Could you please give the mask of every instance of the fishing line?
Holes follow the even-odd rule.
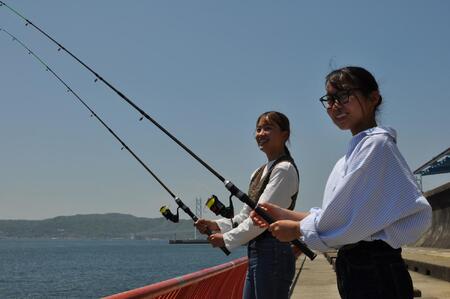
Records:
[[[243,192],[236,186],[231,181],[227,180],[173,135],[126,96],[76,56],[53,38],[47,33],[28,19],[12,8],[4,2],[0,0],[0,6],[4,6],[24,21],[26,26],[30,25],[58,46],[58,51],[62,50],[65,52],[95,76],[94,82],[101,81],[116,93],[121,98],[138,111],[141,116],[139,120],[145,118],[153,124],[188,153],[192,157],[200,163],[222,182],[231,195],[237,197],[242,202],[246,204],[270,224],[275,222],[275,219],[267,213],[253,201]],[[290,242],[299,248],[302,252],[312,260],[317,256],[303,241],[298,239]]]
[[[177,214],[173,215],[169,209],[165,205],[159,210],[165,218],[174,222],[179,222],[179,217],[178,210],[181,208],[184,212],[190,216],[195,223],[199,218],[183,203],[181,199],[172,192],[155,173],[151,170],[127,144],[104,122],[102,118],[97,115],[93,110],[60,76],[26,45],[18,38],[3,28],[0,28],[0,32],[3,32],[11,37],[13,42],[15,41],[25,49],[31,55],[43,65],[46,71],[50,72],[60,83],[64,85],[68,92],[75,96],[78,101],[91,113],[91,117],[95,117],[115,138],[122,146],[122,150],[125,149],[144,167],[147,171],[172,197],[178,205]],[[219,247],[228,256],[230,253],[226,247]],[[212,231],[207,231],[208,236],[212,234]]]

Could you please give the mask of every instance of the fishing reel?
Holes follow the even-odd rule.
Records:
[[[223,217],[231,219],[234,217],[234,209],[232,201],[232,195],[230,195],[229,200],[229,205],[227,208],[215,195],[211,195],[207,200],[206,202],[206,206],[214,213]]]
[[[177,208],[177,212],[176,215],[173,214],[167,206],[162,206],[160,209],[161,214],[168,220],[173,221],[171,222],[178,223],[179,221],[179,208]]]

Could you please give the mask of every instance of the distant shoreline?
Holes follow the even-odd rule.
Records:
[[[110,213],[108,214],[93,214],[69,216],[61,216],[49,219],[41,220],[0,220],[0,239],[9,239],[13,238],[24,239],[48,239],[77,240],[145,240],[194,239],[195,231],[192,220],[180,219],[179,223],[173,223],[168,221],[162,217],[158,218],[144,218],[126,214]]]

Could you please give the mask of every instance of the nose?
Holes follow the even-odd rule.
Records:
[[[333,103],[330,109],[337,110],[341,108],[342,106],[342,105],[339,101],[335,100],[334,102],[333,100]]]
[[[267,132],[266,130],[262,129],[261,129],[257,131],[256,134],[256,138],[263,136],[265,136]]]

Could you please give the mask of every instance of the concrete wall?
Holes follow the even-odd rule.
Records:
[[[423,193],[431,205],[433,210],[432,227],[416,242],[415,246],[442,248],[450,249],[450,183],[448,183],[429,191]]]

